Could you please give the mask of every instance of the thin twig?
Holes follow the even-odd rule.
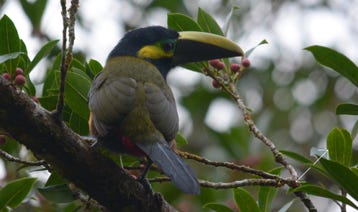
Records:
[[[15,157],[8,153],[2,150],[0,150],[0,157],[8,161],[13,162],[19,163],[23,164],[27,166],[36,166],[47,165],[45,161],[42,160],[38,161],[28,161],[22,160],[19,158]]]
[[[293,188],[300,186],[300,183],[296,180],[298,179],[298,175],[294,167],[286,161],[282,154],[278,150],[272,141],[263,134],[257,127],[252,119],[249,111],[241,98],[238,93],[234,84],[230,82],[229,87],[230,89],[224,86],[223,88],[234,98],[238,106],[242,111],[244,115],[244,120],[249,127],[250,131],[270,149],[274,156],[275,161],[283,165],[289,172],[291,176],[292,181],[288,181],[289,183],[288,185]],[[294,192],[295,195],[300,198],[300,199],[310,212],[315,212],[317,210],[310,199],[308,197],[306,193],[302,192]]]
[[[272,179],[243,179],[245,180],[241,180],[230,182],[212,182],[208,181],[200,180],[200,185],[203,187],[218,189],[225,189],[241,187],[246,186],[257,186],[255,185],[264,186],[268,186],[277,187],[277,181]]]
[[[63,21],[63,25],[62,38],[63,39],[62,46],[62,54],[60,72],[61,70],[60,84],[58,100],[55,112],[54,113],[57,118],[61,118],[64,105],[64,101],[65,83],[66,75],[72,61],[73,56],[72,54],[75,37],[74,27],[75,23],[75,17],[77,13],[79,5],[78,0],[71,0],[71,6],[69,9],[69,18],[67,14],[66,4],[66,0],[61,0],[61,6],[62,10],[61,12]],[[67,29],[68,31],[69,44],[67,48]]]
[[[253,169],[249,167],[244,165],[240,165],[230,162],[222,162],[212,161],[203,157],[193,154],[187,152],[179,151],[181,150],[176,150],[177,153],[182,157],[187,159],[191,159],[202,163],[204,164],[213,166],[218,167],[225,167],[233,170],[237,170],[248,173],[258,176],[268,179],[269,179],[285,180],[276,175],[275,175],[259,170]]]
[[[242,111],[244,116],[244,120],[248,126],[250,130],[255,136],[257,138],[262,141],[265,145],[269,147],[269,148],[273,154],[276,161],[277,162],[281,164],[289,171],[291,175],[293,180],[296,180],[298,177],[297,173],[293,166],[291,165],[285,160],[283,156],[278,150],[272,141],[263,134],[258,128],[251,117],[251,115],[249,111],[238,93],[234,84],[230,82],[229,87],[231,89],[224,88],[235,100],[238,106],[241,110]]]
[[[66,63],[66,57],[67,37],[68,19],[67,15],[66,0],[61,0],[61,12],[63,24],[62,37],[62,53],[61,60],[60,73],[61,71],[60,83],[59,94],[56,109],[53,114],[57,116],[57,118],[61,118],[62,113],[64,105],[64,100],[65,80],[69,64]]]
[[[296,171],[283,157],[283,156],[277,149],[273,142],[262,133],[258,128],[251,117],[250,111],[248,109],[241,98],[236,88],[234,82],[230,81],[230,77],[226,76],[218,77],[216,73],[209,68],[204,68],[204,74],[208,75],[215,80],[221,85],[222,90],[229,94],[235,101],[237,105],[243,114],[245,123],[247,124],[250,130],[254,135],[257,138],[265,144],[270,149],[273,154],[276,161],[284,166],[290,173],[293,180],[296,180],[298,176]]]
[[[219,75],[214,71],[206,67],[203,69],[203,73],[210,76],[210,77],[218,82],[222,90],[227,93],[232,97],[243,114],[245,123],[248,125],[249,129],[254,135],[257,138],[261,141],[267,146],[268,146],[274,157],[276,162],[282,164],[289,172],[291,176],[291,180],[286,181],[287,185],[293,188],[297,187],[301,184],[297,181],[298,175],[296,171],[293,166],[286,161],[283,156],[278,150],[272,141],[263,134],[258,128],[251,117],[250,111],[247,108],[239,94],[234,83],[231,78],[221,73]],[[317,211],[312,202],[304,192],[294,192],[295,195],[300,198],[309,211]]]
[[[310,199],[307,195],[307,194],[301,191],[297,192],[294,192],[295,196],[299,197],[302,202],[306,207],[309,211],[310,212],[317,212],[317,210]]]
[[[239,180],[231,182],[214,182],[203,180],[199,180],[199,182],[202,187],[218,189],[227,189],[240,187],[247,186],[257,186],[255,185],[264,186],[268,186],[277,187],[279,186],[276,180],[272,179],[246,179],[242,180]],[[158,182],[160,183],[169,181],[171,180],[167,177],[158,177],[154,178],[148,178],[149,182]]]
[[[77,0],[72,0],[71,2],[71,6],[69,9],[69,22],[68,29],[69,45],[66,54],[66,63],[69,64],[71,63],[73,55],[72,56],[74,42],[75,38],[75,30],[74,28],[75,24],[76,16],[79,6],[79,1]]]

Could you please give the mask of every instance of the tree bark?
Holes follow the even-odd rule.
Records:
[[[167,203],[159,193],[148,194],[141,184],[128,175],[124,170],[111,160],[100,152],[97,148],[92,148],[75,133],[61,121],[57,119],[48,111],[43,108],[1,76],[0,77],[0,129],[4,130],[20,143],[24,145],[29,149],[38,157],[46,161],[50,166],[64,177],[73,183],[110,211],[173,211],[172,206]]]

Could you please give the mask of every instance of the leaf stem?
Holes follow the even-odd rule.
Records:
[[[19,158],[15,157],[8,153],[2,150],[0,150],[0,157],[8,161],[13,162],[19,163],[23,164],[27,166],[36,166],[47,165],[45,161],[44,160],[36,161],[26,161]]]

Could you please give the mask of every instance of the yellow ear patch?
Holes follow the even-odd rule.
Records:
[[[165,52],[163,49],[156,45],[148,45],[143,47],[137,52],[137,56],[140,58],[159,59],[164,58],[168,58],[173,57],[173,52]]]

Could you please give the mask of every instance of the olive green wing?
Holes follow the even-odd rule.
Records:
[[[133,108],[135,103],[136,97],[137,82],[133,78],[127,77],[120,77],[117,75],[109,75],[105,72],[101,72],[94,80],[90,89],[89,96],[89,108],[92,113],[92,118],[99,135],[104,135],[113,127],[117,126],[123,119]]]
[[[170,89],[168,86],[162,86],[160,87],[156,84],[147,82],[143,84],[146,97],[146,105],[151,119],[155,126],[163,135],[166,140],[170,141],[174,139],[178,131],[178,124],[179,122],[178,115],[174,98]]]

